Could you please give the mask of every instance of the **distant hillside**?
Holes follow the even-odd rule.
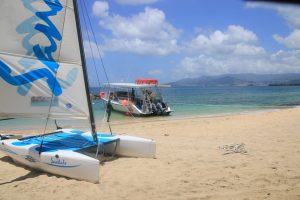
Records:
[[[291,84],[297,84],[300,79],[300,74],[261,74],[263,75],[257,74],[224,74],[226,75],[212,76],[202,76],[202,77],[182,79],[174,82],[169,83],[170,85],[175,86],[204,86],[202,87],[209,86],[266,86],[270,85]]]
[[[297,80],[292,80],[281,83],[277,83],[269,84],[269,86],[300,86],[300,79],[295,79]]]

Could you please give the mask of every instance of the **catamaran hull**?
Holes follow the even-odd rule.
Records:
[[[104,147],[104,151],[110,153],[114,153],[117,155],[127,157],[136,157],[151,158],[155,158],[156,154],[156,144],[154,140],[138,137],[127,135],[116,135],[116,137],[120,139],[119,145],[118,143],[116,149],[115,144],[111,144],[107,145]]]
[[[61,141],[48,141],[46,137],[47,144],[43,145],[46,147],[40,152],[40,143],[33,142],[29,139],[14,139],[0,140],[0,150],[13,159],[17,163],[36,169],[50,173],[59,175],[80,180],[83,180],[95,183],[99,182],[99,168],[100,170],[99,160],[92,157],[96,155],[96,146],[90,146],[94,148],[88,155],[84,148],[80,149],[72,147],[68,149],[64,147],[56,146]],[[156,152],[156,145],[155,140],[126,135],[97,134],[101,147],[100,149],[107,153],[128,157],[134,157],[155,158]],[[53,137],[62,138],[67,135],[71,135],[73,139],[68,138],[71,145],[81,137],[81,139],[91,137],[89,132],[81,132],[77,130],[69,129],[61,129],[60,131],[51,135]]]
[[[73,151],[60,150],[52,152],[41,152],[40,155],[38,149],[40,145],[32,145],[19,147],[13,144],[14,143],[19,141],[15,139],[10,139],[1,141],[0,149],[8,156],[10,157],[17,163],[36,169],[50,173],[59,175],[80,180],[83,180],[95,183],[99,182],[99,160],[90,157]]]

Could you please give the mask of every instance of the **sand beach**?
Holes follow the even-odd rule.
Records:
[[[9,158],[0,153],[0,200],[15,199],[29,200],[44,199],[94,199],[125,200],[156,199],[177,200],[209,199],[213,200],[228,199],[250,200],[255,199],[276,199],[280,200],[287,199],[295,200],[300,198],[300,108],[294,108],[286,109],[244,114],[239,114],[217,117],[203,117],[187,119],[166,119],[155,122],[147,120],[147,122],[112,124],[114,132],[135,135],[154,139],[157,144],[157,159],[130,158],[117,158],[103,163],[100,169],[100,184],[95,184],[61,177],[29,169],[15,165]],[[225,151],[219,148],[219,146],[244,143],[247,154],[236,153],[224,155]]]

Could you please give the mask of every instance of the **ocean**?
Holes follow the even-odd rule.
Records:
[[[179,87],[169,88],[163,92],[166,99],[170,104],[174,110],[174,116],[191,116],[220,115],[244,112],[272,109],[291,107],[300,105],[300,86],[278,86],[270,87],[266,86],[264,87],[251,86],[247,87],[202,87]]]
[[[161,90],[163,96],[165,100],[174,112],[169,116],[159,118],[181,118],[203,116],[217,116],[238,113],[244,113],[256,111],[260,111],[277,109],[300,106],[300,86],[251,86],[247,87],[177,87],[165,88]],[[127,120],[134,117],[118,113],[112,113],[112,120],[120,121]],[[101,102],[95,102],[94,109],[96,116],[104,112],[105,105]],[[91,91],[95,94],[99,93],[100,89],[94,87]]]
[[[218,116],[239,113],[245,113],[249,112],[270,110],[300,106],[300,86],[251,86],[247,87],[177,87],[165,88],[161,91],[165,100],[174,112],[170,116],[160,117],[146,117],[142,118],[113,112],[111,118],[111,123],[123,123],[129,121],[135,122],[136,121],[154,120],[205,116]],[[39,129],[43,130],[45,126],[45,119],[15,119],[17,120],[0,121],[0,130],[16,130],[20,129],[25,130]],[[95,100],[93,103],[93,107],[96,123],[99,126],[104,125],[105,105],[103,101],[99,100]],[[57,123],[65,128],[76,127],[85,129],[89,127],[88,122],[83,120],[59,120]],[[94,94],[98,94],[101,89],[99,88],[91,88],[91,92]],[[47,128],[53,128],[55,123],[51,119]]]

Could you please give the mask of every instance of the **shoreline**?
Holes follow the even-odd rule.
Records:
[[[110,126],[127,125],[132,125],[144,123],[161,122],[188,120],[199,119],[211,119],[225,117],[237,116],[250,115],[262,113],[277,112],[282,110],[295,109],[300,109],[300,105],[295,106],[273,107],[270,109],[261,109],[248,111],[236,112],[224,113],[207,115],[207,114],[202,115],[180,116],[161,116],[139,117],[132,117],[128,119],[118,120],[110,122]],[[23,135],[34,134],[40,134],[45,131],[43,126],[37,127],[28,128],[30,126],[26,124],[27,128],[21,130],[22,129],[15,128],[7,130],[0,129],[0,134],[19,134]],[[65,129],[66,128],[76,129],[83,130],[88,130],[90,125],[82,126],[78,126],[66,125]],[[96,128],[101,127],[100,128],[109,126],[108,125],[103,117],[100,123],[96,121]],[[46,128],[47,132],[56,130],[52,127],[53,128]],[[99,132],[106,132],[99,129]],[[30,119],[29,117],[25,119]]]
[[[125,120],[112,122],[109,124],[113,125],[117,125],[145,123],[158,122],[169,121],[173,121],[193,119],[210,119],[223,117],[234,116],[249,115],[263,113],[275,112],[283,110],[294,109],[300,109],[300,105],[298,106],[294,106],[280,107],[269,109],[263,109],[247,111],[238,112],[224,113],[208,115],[202,115],[182,116],[173,116],[155,117],[157,116],[150,117],[146,117],[142,118],[136,117],[137,119],[136,121],[129,119],[131,120]],[[150,119],[148,121],[148,118],[152,118]]]

